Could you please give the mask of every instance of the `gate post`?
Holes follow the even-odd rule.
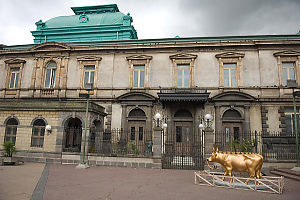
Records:
[[[162,167],[161,159],[162,149],[162,128],[158,127],[155,127],[153,130],[153,168],[157,169],[161,169]]]
[[[204,131],[204,160],[206,163],[206,159],[210,157],[211,154],[213,149],[213,145],[215,144],[214,135],[214,130],[210,128],[205,128]],[[206,170],[209,169],[207,165],[207,162],[204,166],[205,171]]]

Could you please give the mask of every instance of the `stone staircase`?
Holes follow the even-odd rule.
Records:
[[[299,171],[297,170],[298,171],[295,170],[283,168],[273,169],[275,170],[270,171],[270,173],[278,176],[284,176],[286,178],[292,179],[300,182],[300,173],[300,169],[298,166]]]

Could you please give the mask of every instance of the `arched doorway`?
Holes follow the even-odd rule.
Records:
[[[146,116],[145,112],[142,109],[136,108],[132,110],[131,110],[128,115],[128,129],[127,140],[130,145],[129,146],[128,152],[137,154],[142,153],[145,151],[146,136],[145,131],[146,133],[145,127],[146,129]],[[136,148],[137,152],[134,152]]]
[[[76,118],[71,118],[67,120],[65,124],[65,130],[64,145],[64,149],[62,150],[69,152],[81,152],[81,148],[82,132],[82,123],[80,119]]]
[[[102,124],[101,120],[94,120],[90,128],[89,143],[89,152],[92,153],[103,152],[103,142],[104,138],[103,131],[103,122]]]
[[[240,112],[234,109],[229,109],[223,113],[222,120],[223,132],[224,130],[225,136],[225,141],[226,143],[231,142],[234,140],[240,141],[239,140],[241,139],[241,135],[243,131],[243,120],[241,115]]]

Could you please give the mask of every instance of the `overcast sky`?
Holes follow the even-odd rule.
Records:
[[[300,0],[122,0],[19,0],[0,0],[0,44],[10,45],[21,44],[29,44],[33,43],[33,38],[30,31],[36,30],[35,22],[39,20],[46,21],[54,17],[59,16],[73,15],[74,14],[70,7],[79,6],[100,5],[116,3],[120,11],[126,14],[129,12],[133,18],[133,24],[138,34],[138,39],[155,38],[172,38],[176,36],[185,37],[219,36],[232,35],[249,35],[272,34],[295,34],[299,32],[300,28]]]

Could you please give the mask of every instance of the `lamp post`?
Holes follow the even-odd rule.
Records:
[[[298,84],[297,84],[296,80],[287,80],[287,87],[292,89],[293,102],[294,116],[294,130],[296,138],[296,158],[297,160],[296,167],[300,167],[299,156],[299,145],[298,132],[297,117],[297,113],[295,97],[298,96],[300,96],[300,91],[295,92],[294,89],[297,88]]]
[[[86,144],[86,138],[87,130],[88,116],[89,100],[89,96],[90,96],[89,92],[93,90],[93,83],[88,83],[86,84],[85,85],[85,91],[86,89],[87,93],[81,93],[80,92],[79,97],[85,97],[87,99],[86,104],[85,118],[84,135],[84,145],[82,153],[82,159],[81,164],[78,165],[79,168],[86,168],[87,166],[86,162],[85,164]]]

